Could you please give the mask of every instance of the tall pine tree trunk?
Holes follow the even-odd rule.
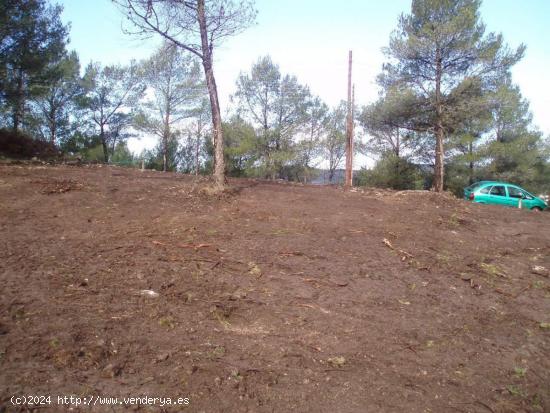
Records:
[[[444,170],[444,148],[443,144],[444,136],[444,130],[442,126],[438,125],[436,132],[436,142],[435,155],[434,190],[437,192],[443,192]]]
[[[474,170],[473,151],[473,142],[470,142],[468,146],[468,150],[470,159],[469,164],[469,185],[472,185],[474,180]]]
[[[13,132],[17,133],[22,122],[24,109],[24,102],[23,79],[23,74],[21,70],[19,70],[18,73],[16,93],[16,100],[13,109],[12,120],[13,118]]]
[[[224,146],[221,116],[216,83],[213,70],[212,55],[211,49],[208,38],[206,21],[204,0],[197,0],[197,13],[199,24],[201,38],[202,60],[211,105],[214,143],[214,178],[217,188],[221,190],[225,187],[225,173],[224,150]]]
[[[166,134],[164,134],[163,139],[163,172],[167,172],[168,151],[168,140]]]
[[[170,106],[167,102],[166,109],[166,115],[165,115],[163,132],[162,141],[163,165],[163,172],[167,172],[168,166],[168,147],[170,136]]]
[[[56,110],[54,105],[51,106],[50,115],[50,140],[51,144],[55,144],[57,132],[56,115]]]
[[[199,157],[200,143],[201,139],[202,121],[200,117],[199,118],[197,122],[197,132],[195,150],[195,175],[198,176],[200,170]]]
[[[442,101],[441,90],[442,68],[441,50],[437,47],[436,52],[436,69],[435,80],[436,84],[435,93],[435,105],[437,120],[436,122],[435,133],[436,144],[435,149],[435,160],[434,183],[434,190],[437,192],[442,192],[444,187],[444,140],[445,132],[442,120]]]
[[[107,163],[109,162],[109,154],[104,128],[104,126],[103,123],[100,127],[100,137],[102,145],[104,157],[104,162]]]

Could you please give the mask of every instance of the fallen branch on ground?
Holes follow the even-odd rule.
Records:
[[[404,255],[402,258],[403,261],[407,258],[411,259],[415,257],[411,254],[401,249],[394,247],[393,245],[388,239],[384,238],[383,241],[383,242],[387,247]]]

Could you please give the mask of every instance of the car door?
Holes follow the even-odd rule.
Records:
[[[524,194],[522,190],[516,187],[512,186],[508,185],[510,186],[507,186],[508,194],[508,200],[509,206],[514,207],[519,207],[519,203],[521,199],[522,205],[523,208],[527,207],[527,205],[525,205],[525,198]]]
[[[512,206],[508,203],[508,199],[506,189],[504,185],[493,185],[491,189],[487,198],[487,203],[490,204],[506,206]]]
[[[531,194],[524,190],[520,189],[523,195],[522,208],[529,209],[530,209],[538,204],[535,197]]]
[[[492,187],[492,185],[487,185],[476,191],[475,198],[475,202],[485,204],[489,203],[490,197],[489,193]]]

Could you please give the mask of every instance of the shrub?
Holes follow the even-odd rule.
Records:
[[[6,129],[0,129],[0,154],[5,157],[19,159],[29,159],[35,157],[44,159],[60,157],[60,152],[54,144],[42,140],[34,139],[26,133],[20,132],[16,132]]]
[[[363,169],[357,173],[356,182],[358,186],[370,186],[382,188],[388,188],[400,190],[413,189],[422,189],[424,185],[424,179],[418,167],[405,159],[397,157],[391,154],[384,154],[372,169]]]

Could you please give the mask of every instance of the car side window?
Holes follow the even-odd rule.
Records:
[[[524,198],[528,200],[532,200],[533,198],[533,196],[532,196],[526,192],[525,191],[521,191],[523,195]]]
[[[508,191],[509,197],[522,199],[525,197],[523,191],[522,191],[519,189],[514,187],[508,186]]]
[[[501,196],[506,196],[506,193],[505,188],[506,187],[498,185],[500,186],[493,186],[490,191],[491,196],[492,195]]]
[[[484,194],[488,194],[491,188],[491,186],[487,186],[479,190],[479,193]]]

